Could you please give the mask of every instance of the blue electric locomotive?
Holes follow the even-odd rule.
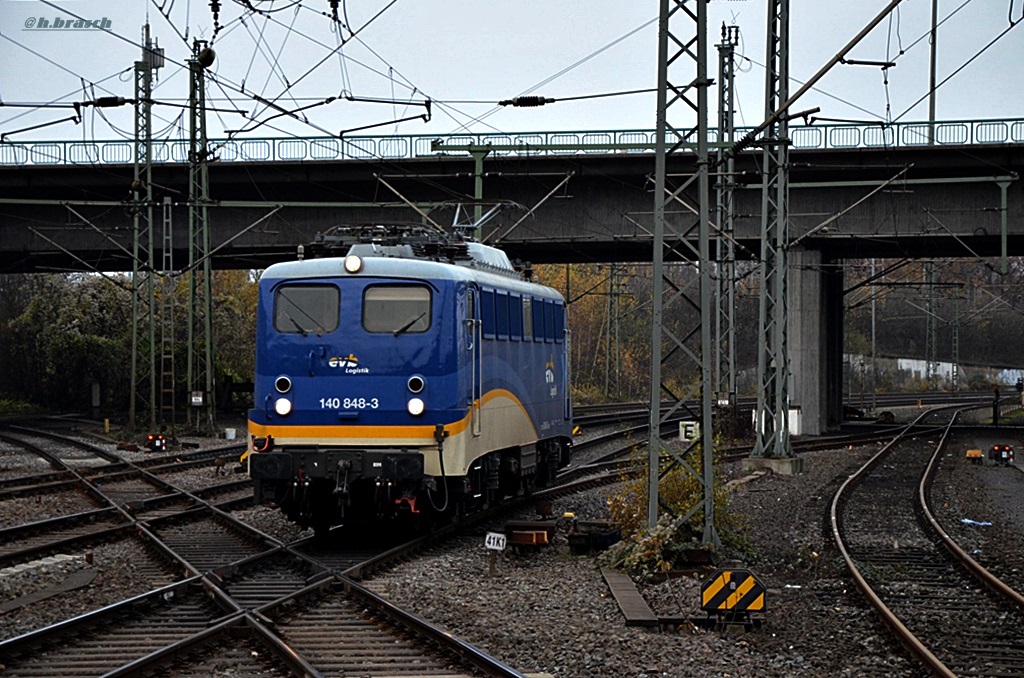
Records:
[[[275,264],[264,271],[259,288],[254,409],[250,410],[248,466],[258,502],[277,504],[291,520],[321,531],[339,523],[469,512],[546,483],[571,456],[571,403],[569,391],[568,338],[563,297],[552,289],[523,278],[499,249],[417,227],[374,227],[341,230],[318,238],[321,250],[339,255]]]

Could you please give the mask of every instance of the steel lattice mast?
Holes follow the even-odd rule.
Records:
[[[716,215],[718,234],[716,241],[717,308],[716,337],[716,396],[719,405],[735,406],[737,393],[735,367],[735,306],[736,268],[734,230],[735,156],[725,154],[725,146],[720,145],[716,155],[716,184],[717,206]],[[735,141],[734,110],[734,86],[735,82],[734,55],[739,36],[738,26],[722,25],[722,42],[717,46],[719,55],[718,143],[732,145]]]
[[[134,64],[135,113],[134,118],[134,178],[132,186],[133,213],[132,324],[131,390],[129,409],[129,426],[134,430],[139,424],[138,418],[148,409],[148,426],[151,431],[156,425],[157,392],[155,310],[155,259],[153,233],[152,136],[152,91],[153,71],[163,66],[163,54],[151,45],[149,25],[145,24],[143,31],[142,59]],[[147,398],[140,390],[148,379]]]
[[[173,438],[175,432],[176,404],[175,341],[175,283],[173,253],[173,224],[172,201],[170,197],[164,197],[162,204],[162,234],[161,263],[159,275],[160,313],[159,317],[160,375],[159,418],[160,432],[169,431]]]
[[[793,456],[789,435],[789,384],[787,271],[788,205],[788,115],[775,115],[789,99],[788,71],[789,49],[789,0],[770,0],[768,9],[765,113],[769,123],[764,131],[762,201],[759,325],[758,390],[756,442],[752,455],[756,457],[785,458]]]
[[[680,465],[703,484],[703,499],[675,520],[677,526],[703,510],[703,542],[718,545],[714,521],[712,447],[712,330],[715,320],[712,290],[710,243],[708,146],[707,3],[703,0],[661,0],[659,14],[657,123],[656,127],[651,365],[650,438],[648,453],[648,526],[654,528],[659,518],[658,486],[661,473],[661,425],[683,408],[685,399],[694,393],[679,397],[664,383],[662,367],[670,358],[687,356],[700,368],[696,388],[700,409],[696,416],[701,424],[700,439],[681,455],[667,450],[674,464]],[[697,262],[699,274],[695,282],[681,287],[664,276],[664,256],[672,249]],[[674,188],[667,185],[667,157],[683,151],[696,152],[696,172]],[[700,313],[698,325],[684,332],[673,331],[663,323],[665,311],[684,301]],[[679,127],[668,119],[670,110],[697,116],[695,124]],[[684,192],[698,204],[696,224],[687,210],[679,210]],[[701,453],[702,463],[695,468],[687,459],[695,449]],[[661,405],[663,392],[669,396],[670,405],[663,413]],[[686,219],[689,224],[678,224],[679,219]]]
[[[205,69],[213,63],[213,52],[204,40],[193,42],[193,57],[189,60],[190,86],[189,104],[190,122],[189,172],[190,177],[188,206],[189,248],[188,278],[189,282],[187,374],[190,397],[189,423],[201,430],[212,431],[214,427],[214,374],[212,312],[212,283],[211,238],[208,209],[209,201],[209,185],[205,95]]]

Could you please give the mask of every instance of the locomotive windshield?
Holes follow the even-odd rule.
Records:
[[[364,329],[371,333],[391,333],[397,336],[404,333],[424,333],[431,327],[431,294],[429,288],[423,286],[403,285],[375,285],[365,288],[363,299],[362,321]]]
[[[314,333],[318,335],[329,333],[337,329],[339,325],[340,293],[337,287],[330,285],[310,285],[283,285],[276,291],[274,303],[274,325],[278,332],[303,334]]]

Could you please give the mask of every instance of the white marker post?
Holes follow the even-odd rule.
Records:
[[[507,538],[504,533],[488,532],[485,538],[485,548],[490,550],[489,567],[489,577],[495,574],[496,559],[498,551],[504,551],[507,543]]]

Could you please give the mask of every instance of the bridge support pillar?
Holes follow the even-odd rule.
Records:
[[[791,432],[806,435],[818,435],[838,425],[841,418],[841,410],[835,413],[834,392],[841,385],[842,331],[842,274],[824,263],[820,251],[797,247],[789,251],[789,340],[791,409],[799,414],[798,431]],[[840,375],[833,374],[836,360],[840,366]],[[841,392],[839,392],[839,406],[841,409]]]
[[[749,457],[744,460],[747,470],[766,470],[778,475],[794,476],[802,473],[804,469],[804,458],[797,456],[785,458]]]

